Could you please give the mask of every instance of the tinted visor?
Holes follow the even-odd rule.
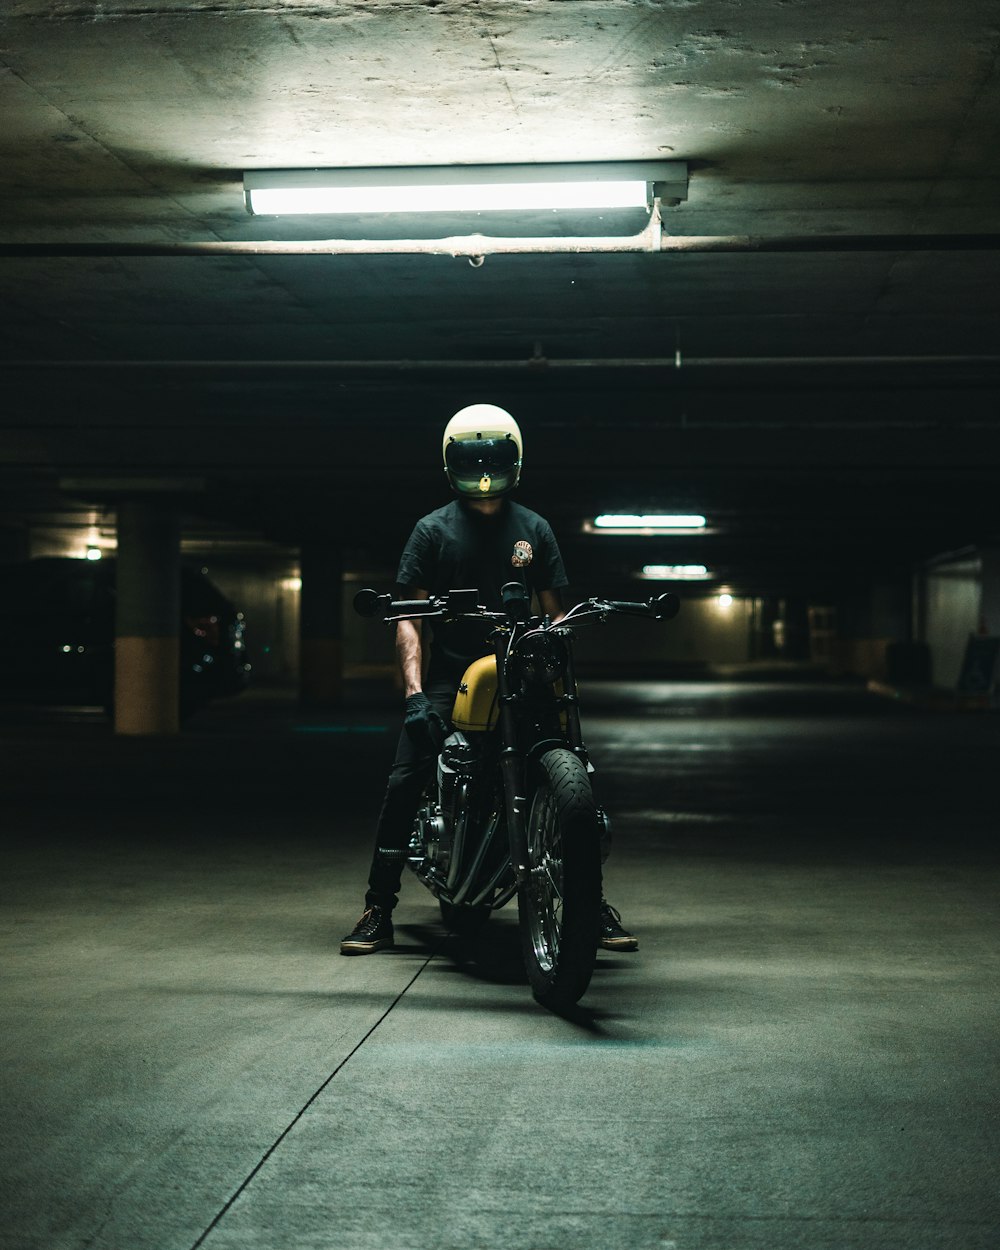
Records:
[[[463,494],[478,496],[494,495],[510,489],[516,484],[518,473],[518,449],[513,439],[506,438],[481,438],[451,441],[446,448],[445,461],[450,479],[456,490]]]

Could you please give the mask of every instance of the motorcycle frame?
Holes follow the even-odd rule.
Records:
[[[555,746],[568,747],[587,761],[580,723],[576,679],[572,653],[572,633],[568,630],[556,630],[565,641],[568,659],[562,680],[564,693],[556,696],[556,705],[566,716],[565,736],[541,738],[525,743],[519,722],[521,690],[513,678],[513,648],[529,627],[520,623],[498,626],[490,635],[497,666],[497,727],[485,732],[497,734],[499,746],[498,756],[509,857],[514,880],[491,901],[483,896],[493,895],[503,874],[499,870],[470,898],[494,834],[482,823],[472,834],[481,840],[472,862],[459,874],[458,869],[470,830],[466,823],[452,830],[451,863],[444,879],[436,870],[423,870],[420,859],[409,861],[412,869],[436,896],[455,906],[478,906],[489,901],[496,910],[505,904],[528,879],[527,821],[533,796],[530,781],[530,762],[544,750]]]
[[[568,748],[582,760],[589,774],[593,772],[582,736],[577,681],[573,653],[574,627],[592,620],[606,620],[610,613],[621,612],[668,620],[679,610],[679,600],[669,593],[643,603],[590,599],[569,610],[557,626],[545,622],[543,627],[563,640],[567,659],[562,676],[563,694],[555,696],[556,704],[565,719],[561,736],[534,739],[524,750],[519,732],[518,714],[521,691],[512,680],[512,659],[517,641],[540,624],[537,618],[519,619],[517,606],[497,614],[478,607],[473,613],[467,606],[475,591],[459,590],[433,600],[398,601],[365,589],[355,597],[355,606],[361,615],[371,616],[388,608],[387,622],[447,615],[451,611],[496,623],[491,635],[497,673],[498,729],[500,745],[499,761],[508,838],[508,857],[470,900],[469,896],[497,830],[482,825],[474,832],[481,837],[474,859],[464,872],[459,870],[468,828],[454,829],[451,856],[446,877],[422,856],[410,856],[408,865],[438,898],[454,906],[476,907],[486,905],[495,910],[503,906],[529,879],[527,824],[531,794],[530,765],[533,759],[552,747]],[[444,821],[444,815],[438,807],[431,820]],[[514,879],[502,882],[509,863]]]

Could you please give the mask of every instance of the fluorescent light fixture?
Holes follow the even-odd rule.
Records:
[[[388,211],[427,212],[476,212],[496,210],[540,210],[644,207],[646,203],[646,183],[620,181],[600,184],[549,183],[473,184],[458,186],[398,185],[389,192],[377,187],[298,187],[261,189],[250,193],[253,213],[260,215],[336,214],[376,214]]]
[[[246,209],[256,215],[424,213],[552,210],[563,209],[591,210],[652,207],[654,201],[675,202],[687,198],[687,162],[641,161],[586,164],[426,166],[387,168],[277,170],[248,171],[243,175]]]
[[[706,580],[712,576],[707,567],[701,564],[648,564],[643,567],[640,575],[643,579],[652,580]]]
[[[593,523],[596,529],[623,530],[628,531],[649,530],[703,529],[706,525],[706,518],[701,515],[647,514],[602,514],[595,518]]]

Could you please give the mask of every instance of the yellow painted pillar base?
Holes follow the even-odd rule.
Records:
[[[320,638],[302,638],[300,644],[300,696],[303,704],[309,706],[337,706],[343,699],[343,648],[340,639]]]
[[[116,639],[114,728],[116,734],[131,735],[175,734],[179,732],[179,645],[176,637],[150,638],[125,636]]]

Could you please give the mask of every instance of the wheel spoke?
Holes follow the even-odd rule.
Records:
[[[538,795],[538,805],[530,832],[531,859],[537,866],[534,872],[533,923],[534,943],[539,962],[543,967],[553,968],[558,960],[562,922],[563,900],[562,863],[559,847],[559,827],[553,797],[550,791],[546,790]]]
[[[529,879],[521,892],[521,925],[526,964],[536,997],[543,1002],[576,1002],[588,984],[593,967],[595,930],[591,935],[589,918],[592,910],[596,921],[600,884],[600,870],[590,782],[578,758],[558,747],[541,759],[539,786],[532,803],[527,824]]]
[[[552,893],[561,901],[563,892],[562,882],[563,874],[563,867],[561,858],[550,854],[546,854],[543,863],[545,874],[551,886]]]

